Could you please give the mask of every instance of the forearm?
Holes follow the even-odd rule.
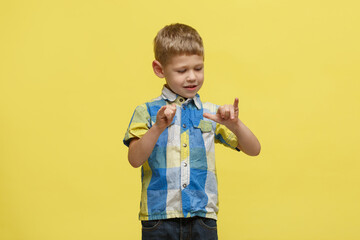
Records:
[[[139,167],[145,163],[146,161],[150,156],[159,137],[163,131],[156,125],[153,125],[146,133],[144,136],[139,139],[135,139],[130,142],[128,154],[128,159],[131,165],[136,168]]]
[[[229,128],[236,136],[238,140],[238,145],[237,147],[242,151],[248,155],[253,156],[257,156],[260,152],[261,147],[259,142],[257,138],[256,137],[246,125],[242,123],[240,119],[238,119],[238,122],[231,128]]]

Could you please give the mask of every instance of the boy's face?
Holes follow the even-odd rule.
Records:
[[[204,81],[204,67],[203,56],[195,55],[179,55],[171,58],[167,64],[162,68],[163,73],[163,77],[165,77],[167,83],[167,87],[177,94],[185,98],[193,98],[201,88]]]

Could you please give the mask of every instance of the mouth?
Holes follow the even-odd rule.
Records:
[[[197,86],[198,85],[191,85],[183,87],[187,89],[190,90],[195,90]]]

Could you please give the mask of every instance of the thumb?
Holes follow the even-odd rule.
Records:
[[[166,109],[166,106],[162,106],[158,111],[157,114],[159,116],[163,116]]]
[[[220,120],[218,116],[216,115],[215,115],[208,113],[203,113],[203,115],[204,117],[219,123],[219,119]]]

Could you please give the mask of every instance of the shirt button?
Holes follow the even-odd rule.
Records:
[[[186,188],[187,184],[183,184],[183,186],[182,184],[183,188]]]
[[[182,102],[185,100],[182,98],[180,98],[179,101]]]
[[[187,163],[185,161],[184,163],[184,167],[187,167]]]
[[[186,128],[186,124],[183,124],[183,128]]]
[[[187,144],[185,143],[184,142],[183,147],[187,147]]]

